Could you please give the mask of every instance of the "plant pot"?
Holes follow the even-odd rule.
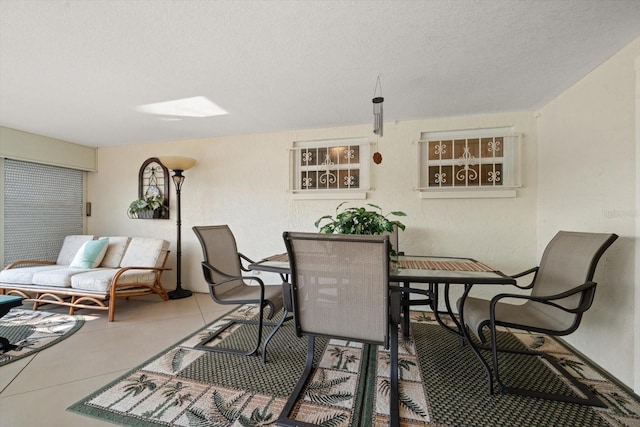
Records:
[[[140,211],[136,214],[138,219],[153,219],[154,217],[154,210],[147,210],[145,211]]]

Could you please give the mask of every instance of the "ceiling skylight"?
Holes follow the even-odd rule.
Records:
[[[192,97],[156,103],[140,105],[135,108],[138,111],[149,114],[168,116],[193,117],[208,117],[228,114],[228,112],[217,105],[204,96]]]

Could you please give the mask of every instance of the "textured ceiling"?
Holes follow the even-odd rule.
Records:
[[[344,0],[277,1],[77,0],[60,1],[0,0],[0,125],[91,146],[108,146],[294,129],[363,124],[372,122],[372,102],[377,76],[381,76],[386,121],[495,112],[532,110],[544,105],[640,35],[640,1],[636,0]],[[230,113],[225,116],[168,121],[133,110],[137,105],[196,96],[205,95]]]

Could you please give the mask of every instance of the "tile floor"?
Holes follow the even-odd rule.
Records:
[[[189,298],[165,301],[153,296],[118,301],[115,322],[107,322],[107,312],[83,310],[77,312],[85,317],[85,323],[80,330],[60,343],[31,356],[0,367],[0,427],[46,426],[51,427],[73,427],[112,426],[112,424],[65,411],[67,407],[128,371],[233,308],[214,303],[208,294],[196,294]],[[45,308],[52,311],[67,313],[66,309]]]

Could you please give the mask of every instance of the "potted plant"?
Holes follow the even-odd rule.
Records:
[[[161,218],[164,207],[162,196],[144,196],[146,197],[139,198],[130,203],[127,213],[129,217],[135,219],[142,219]]]
[[[340,208],[347,202],[342,202],[337,206],[335,218],[330,215],[323,216],[316,221],[314,225],[318,228],[320,233],[357,234],[369,234],[367,235],[381,234],[388,232],[392,233],[395,225],[398,229],[405,230],[405,225],[399,221],[389,219],[388,215],[400,217],[407,215],[401,211],[393,211],[386,215],[383,215],[381,207],[373,204],[366,204],[377,210],[368,210],[364,207],[354,207],[346,208],[340,211]],[[396,250],[392,248],[390,253],[393,258],[396,254]],[[321,223],[325,220],[329,220],[322,227]]]

